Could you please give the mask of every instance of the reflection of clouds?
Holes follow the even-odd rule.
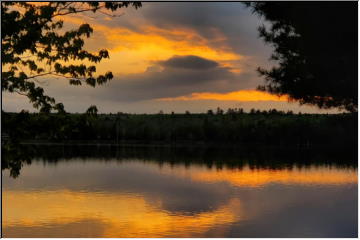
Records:
[[[61,236],[66,237],[66,234],[71,233],[69,237],[80,238],[87,237],[100,236],[104,231],[107,225],[103,222],[98,219],[92,218],[88,218],[86,219],[82,219],[78,221],[74,221],[61,223],[54,222],[48,223],[44,226],[45,225],[12,225],[6,227],[6,236],[12,236],[20,238],[30,238],[28,237],[39,238],[43,237],[52,238],[57,238]],[[4,231],[3,234],[4,237]]]
[[[162,174],[157,164],[144,164],[138,161],[126,162],[111,161],[107,163],[93,161],[88,164],[84,164],[79,160],[72,159],[71,163],[59,162],[55,167],[54,165],[43,168],[40,162],[35,162],[25,168],[22,172],[20,178],[16,180],[6,178],[4,181],[4,189],[8,190],[25,191],[29,189],[40,191],[57,191],[65,188],[73,192],[79,191],[94,192],[117,193],[131,192],[143,196],[146,202],[153,203],[161,202],[161,208],[168,212],[192,215],[218,208],[229,201],[228,187],[216,187],[200,182],[194,183],[189,179],[178,177],[172,175]],[[166,165],[165,169],[169,169],[170,165]]]
[[[42,225],[47,233],[46,226],[54,226],[69,225],[72,223],[78,223],[79,232],[87,233],[86,229],[98,223],[102,226],[103,231],[96,232],[94,236],[103,237],[157,237],[166,236],[187,237],[205,232],[217,225],[228,224],[240,220],[241,216],[240,204],[238,199],[232,199],[227,203],[214,210],[193,215],[172,214],[161,209],[161,202],[149,204],[142,196],[129,194],[107,193],[76,192],[64,190],[43,192],[31,191],[13,191],[9,190],[4,192],[3,199],[5,205],[3,217],[4,236],[11,237],[7,232],[8,227],[16,237],[16,228],[36,228],[38,236],[47,236],[41,235]],[[56,237],[69,236],[75,236],[71,227],[71,231],[62,233]]]
[[[358,180],[357,175],[357,170],[345,169],[338,169],[325,166],[315,168],[293,169],[272,170],[268,169],[256,169],[244,168],[240,170],[224,169],[220,170],[204,168],[189,172],[187,176],[196,181],[214,183],[226,182],[234,186],[243,187],[254,187],[263,186],[272,183],[291,184],[289,185],[300,184],[311,185],[316,184],[329,185],[352,184],[356,184]]]
[[[346,236],[353,233],[356,211],[357,193],[357,170],[334,168],[326,166],[312,166],[308,168],[298,168],[278,170],[258,169],[251,170],[247,166],[240,170],[206,168],[203,164],[189,166],[164,164],[160,167],[156,162],[83,161],[58,162],[55,166],[50,164],[42,167],[42,162],[35,161],[29,166],[25,166],[19,179],[4,178],[3,223],[5,236],[40,236],[105,237],[200,237],[209,236],[222,237],[227,236],[238,237],[242,236],[257,237],[304,236]],[[274,223],[287,227],[280,229],[274,228]],[[303,227],[311,229],[308,233],[303,233]],[[277,220],[269,223],[268,218]],[[341,229],[334,233],[331,229]]]

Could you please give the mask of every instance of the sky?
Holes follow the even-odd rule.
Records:
[[[46,93],[64,104],[66,112],[85,112],[90,105],[96,105],[100,112],[156,113],[161,110],[166,113],[173,112],[205,112],[210,109],[243,108],[246,112],[253,108],[262,110],[275,109],[287,111],[317,113],[334,113],[338,110],[321,110],[312,106],[301,106],[295,102],[289,102],[286,96],[280,97],[256,91],[256,87],[264,83],[264,79],[255,71],[258,66],[269,68],[277,63],[268,61],[273,48],[265,44],[258,36],[257,28],[266,22],[239,2],[167,2],[145,2],[142,7],[136,10],[132,8],[120,9],[115,18],[101,13],[91,14],[80,14],[62,17],[68,30],[87,22],[94,28],[94,34],[86,41],[85,48],[90,51],[109,50],[110,57],[97,65],[97,73],[111,71],[115,77],[105,85],[93,87],[84,85],[80,86],[69,85],[66,79],[50,77],[39,79],[37,84],[44,88]],[[24,96],[2,92],[2,108],[6,111],[18,111],[24,110],[36,111]]]

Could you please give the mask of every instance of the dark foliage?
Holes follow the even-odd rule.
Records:
[[[17,177],[23,164],[30,163],[36,157],[40,157],[47,161],[55,162],[62,158],[66,159],[74,157],[107,159],[116,157],[117,159],[140,158],[146,161],[175,164],[205,164],[210,167],[241,167],[249,163],[251,167],[267,167],[274,168],[291,167],[294,163],[302,165],[311,164],[320,159],[319,164],[336,164],[353,166],[356,162],[357,148],[357,114],[338,114],[334,115],[322,114],[294,114],[290,111],[286,113],[274,109],[267,111],[261,111],[253,109],[248,113],[244,113],[243,109],[229,109],[225,112],[219,108],[215,113],[209,110],[207,114],[174,114],[126,114],[122,113],[114,114],[98,114],[96,107],[90,107],[85,114],[76,114],[60,113],[56,114],[30,113],[23,111],[19,113],[10,113],[2,112],[2,169],[10,169],[11,176]],[[22,145],[27,142],[36,145]],[[326,158],[316,156],[326,154]],[[56,147],[50,144],[61,144]],[[86,144],[80,147],[76,144]]]
[[[95,54],[84,49],[85,38],[89,38],[94,31],[89,24],[82,24],[78,28],[67,31],[63,29],[64,22],[55,17],[86,12],[103,12],[105,9],[111,12],[123,7],[132,6],[136,8],[141,6],[140,2],[50,2],[42,4],[36,3],[3,1],[1,4],[1,27],[2,31],[1,48],[2,73],[1,82],[2,91],[16,92],[23,95],[26,95],[35,108],[40,108],[40,112],[50,112],[52,109],[60,112],[64,111],[63,103],[55,103],[55,99],[49,96],[45,95],[43,88],[39,86],[37,78],[43,76],[54,76],[68,79],[70,84],[75,85],[80,85],[83,83],[93,86],[105,83],[113,78],[112,72],[108,72],[103,75],[95,76],[96,70],[95,64],[88,66],[83,63],[79,64],[65,64],[69,61],[79,60],[83,62],[96,63],[100,62],[103,58],[109,58],[108,51],[104,49]]]
[[[357,114],[337,114],[333,115],[323,114],[299,114],[287,113],[275,110],[265,111],[253,110],[249,113],[245,113],[240,109],[230,109],[225,113],[219,108],[216,114],[210,112],[206,114],[163,114],[99,114],[92,108],[84,114],[47,114],[22,112],[18,113],[3,113],[3,133],[7,134],[12,141],[51,141],[60,142],[83,141],[117,143],[127,143],[131,142],[144,143],[152,143],[156,142],[167,143],[215,143],[228,145],[259,144],[305,146],[334,144],[354,147],[357,141]]]
[[[357,91],[357,6],[357,2],[253,2],[246,4],[256,13],[263,17],[271,23],[269,28],[265,26],[259,27],[260,37],[267,43],[271,44],[275,49],[271,59],[278,61],[278,65],[269,70],[261,68],[258,69],[259,73],[264,76],[267,82],[265,86],[260,86],[259,89],[268,91],[277,94],[288,94],[292,99],[304,104],[313,104],[322,108],[339,107],[352,112],[357,111],[357,102],[358,98]]]

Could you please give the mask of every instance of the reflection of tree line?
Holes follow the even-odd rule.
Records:
[[[137,142],[147,143],[152,142],[181,143],[179,142],[224,143],[287,145],[305,146],[334,144],[354,147],[356,145],[357,119],[357,114],[318,115],[314,114],[297,114],[280,112],[275,110],[267,111],[257,111],[253,110],[249,113],[244,113],[242,109],[230,109],[225,113],[220,109],[215,113],[210,111],[206,114],[160,114],[97,114],[97,112],[88,112],[84,114],[31,114],[26,112],[16,113],[3,113],[3,131],[13,140],[35,140],[65,142],[72,140],[79,141],[104,141],[112,143]]]
[[[2,169],[9,169],[11,177],[17,177],[20,173],[21,168],[23,163],[31,164],[31,161],[35,159],[54,164],[65,161],[71,161],[74,157],[83,161],[112,161],[115,159],[118,161],[133,161],[154,162],[160,165],[167,164],[174,166],[179,165],[187,167],[191,165],[204,165],[210,168],[215,168],[219,169],[223,168],[238,169],[248,166],[252,169],[291,169],[295,167],[302,168],[313,166],[332,166],[344,168],[357,168],[357,159],[355,151],[346,151],[342,149],[332,148],[314,148],[310,149],[263,147],[251,147],[247,146],[239,147],[229,147],[207,146],[197,147],[145,146],[131,146],[99,145],[20,145],[8,144],[3,148]]]

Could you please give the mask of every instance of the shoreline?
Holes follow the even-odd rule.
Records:
[[[247,149],[251,148],[260,149],[291,149],[295,150],[300,149],[317,149],[317,150],[330,148],[333,149],[358,149],[355,147],[350,145],[324,144],[309,144],[305,145],[293,144],[272,144],[250,143],[249,144],[243,143],[210,142],[190,141],[176,142],[154,141],[147,142],[145,141],[123,141],[119,142],[100,140],[102,141],[93,141],[73,140],[57,142],[58,141],[36,140],[25,140],[18,143],[24,145],[63,146],[103,146],[126,147],[159,147],[182,148],[232,148]]]

